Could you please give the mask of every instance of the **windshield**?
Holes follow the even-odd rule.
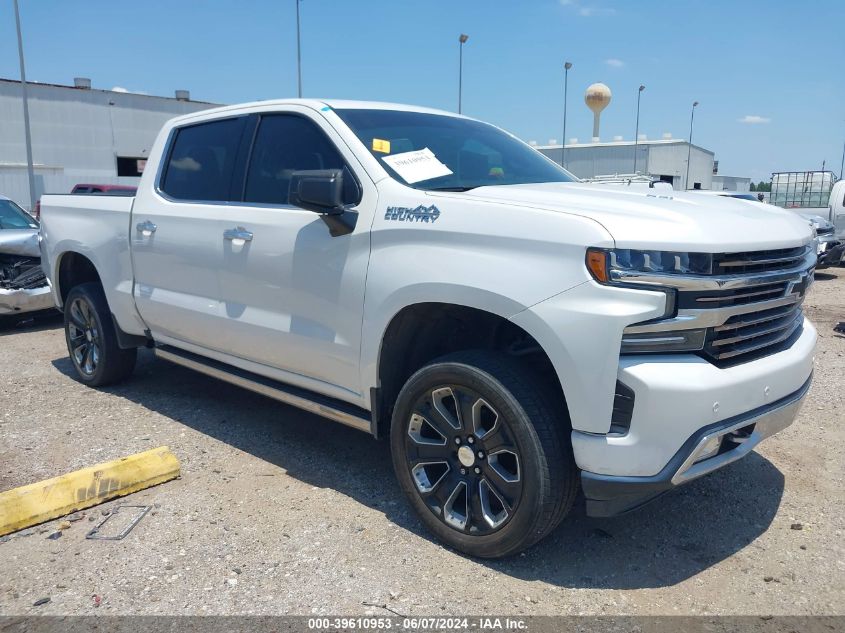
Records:
[[[9,200],[0,199],[0,229],[37,229],[38,225],[37,221],[29,215],[15,203]]]
[[[336,113],[351,129],[394,179],[417,189],[463,191],[482,186],[575,181],[573,176],[529,146],[492,125],[456,117],[416,112],[372,109],[337,109]]]

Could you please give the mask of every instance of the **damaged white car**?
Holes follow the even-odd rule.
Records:
[[[54,307],[49,284],[41,268],[39,241],[39,223],[13,201],[0,195],[0,321],[10,321],[23,314],[49,309]]]

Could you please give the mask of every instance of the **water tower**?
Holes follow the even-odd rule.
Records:
[[[612,97],[609,87],[602,83],[594,83],[588,87],[585,93],[585,103],[594,114],[593,133],[593,142],[599,141],[600,135],[600,115],[610,102]]]

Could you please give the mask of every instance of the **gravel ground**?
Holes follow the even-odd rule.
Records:
[[[133,380],[116,387],[92,391],[72,379],[60,323],[53,318],[0,334],[0,491],[161,445],[169,445],[181,460],[183,478],[89,510],[56,540],[47,539],[57,520],[0,541],[0,614],[232,614],[391,614],[463,614],[842,614],[845,603],[845,558],[843,554],[845,338],[831,330],[845,315],[845,268],[819,274],[807,300],[807,312],[820,331],[814,386],[797,422],[745,459],[625,517],[603,520],[585,518],[583,504],[547,539],[523,555],[504,561],[487,562],[463,557],[432,541],[408,508],[393,478],[387,443],[142,354]],[[156,505],[123,541],[85,541],[90,519],[121,503]]]

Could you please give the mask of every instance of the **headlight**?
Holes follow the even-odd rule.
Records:
[[[603,284],[614,281],[613,271],[669,274],[695,274],[710,275],[713,269],[713,254],[669,251],[624,249],[587,249],[587,267],[595,279]]]
[[[650,273],[662,276],[681,275],[707,275],[713,272],[713,255],[705,253],[625,249],[587,249],[586,265],[594,279],[603,284],[621,285],[661,292],[666,295],[666,308],[660,320],[675,317],[676,289],[638,277],[638,273],[646,275]],[[701,328],[689,329],[655,330],[651,325],[646,331],[634,324],[624,329],[620,350],[621,354],[688,352],[700,350],[704,346],[706,330]]]

